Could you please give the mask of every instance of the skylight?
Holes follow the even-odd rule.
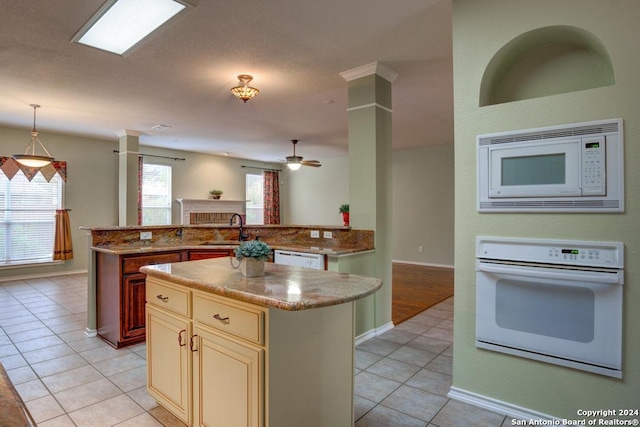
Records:
[[[108,0],[74,37],[72,41],[117,54],[122,55],[140,42],[151,33],[187,7],[188,5],[179,0]]]

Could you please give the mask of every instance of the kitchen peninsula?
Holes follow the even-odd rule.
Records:
[[[87,334],[99,336],[114,347],[118,348],[145,341],[145,274],[139,271],[142,266],[147,265],[232,256],[234,248],[238,245],[239,226],[189,225],[171,226],[113,226],[84,228],[88,233],[89,261]],[[326,269],[345,271],[344,264],[349,262],[353,255],[360,256],[374,250],[372,230],[354,230],[348,227],[265,225],[259,226],[252,225],[244,228],[244,233],[249,235],[249,239],[259,238],[275,249],[314,253],[324,255]],[[330,232],[331,238],[312,238],[310,233],[316,229],[321,237]]]
[[[231,257],[141,267],[141,271],[146,274],[148,392],[167,409],[190,425],[297,426],[345,426],[353,423],[355,301],[375,293],[382,285],[382,280],[375,278],[266,263],[265,277],[245,278],[238,268],[239,262]]]

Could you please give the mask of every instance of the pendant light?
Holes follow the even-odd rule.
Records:
[[[261,92],[256,88],[247,86],[253,78],[251,75],[243,74],[238,76],[238,78],[240,85],[232,88],[231,91],[233,95],[242,100],[246,103],[250,99],[251,99]]]
[[[33,128],[31,132],[31,139],[26,149],[24,154],[17,154],[12,156],[14,160],[23,165],[28,167],[32,167],[36,168],[45,166],[51,163],[54,159],[37,137],[38,133],[36,126],[36,109],[40,107],[40,105],[34,104],[29,104],[34,110]],[[46,154],[46,156],[42,155],[36,155],[35,151],[36,147],[36,142],[40,145]]]

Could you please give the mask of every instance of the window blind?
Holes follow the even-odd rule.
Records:
[[[7,265],[49,262],[53,261],[53,246],[55,230],[55,211],[62,208],[63,183],[59,176],[54,176],[49,183],[42,175],[38,174],[29,182],[22,172],[18,172],[10,181],[4,173],[0,173],[0,266]]]

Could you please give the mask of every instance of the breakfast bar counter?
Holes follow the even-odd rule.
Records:
[[[140,269],[147,277],[146,295],[147,391],[164,407],[188,425],[237,425],[263,427],[300,426],[332,427],[353,425],[355,301],[374,293],[383,285],[380,279],[356,275],[265,263],[265,276],[246,278],[238,267],[239,261],[229,257],[145,266]]]

